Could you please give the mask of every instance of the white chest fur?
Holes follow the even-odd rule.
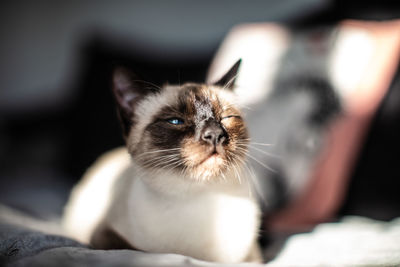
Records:
[[[156,177],[144,177],[137,172],[134,166],[128,164],[128,160],[121,161],[121,156],[115,156],[127,152],[122,150],[117,153],[98,163],[92,169],[81,184],[77,186],[68,206],[64,220],[71,233],[79,233],[80,237],[85,236],[88,241],[94,230],[96,225],[105,224],[119,234],[134,247],[144,251],[155,252],[176,253],[186,255],[205,260],[221,262],[239,262],[244,260],[249,256],[250,250],[255,248],[259,223],[259,211],[256,203],[251,196],[248,183],[243,178],[241,183],[232,178],[217,183],[201,184],[197,182],[188,182],[179,177],[168,175]],[[105,166],[112,166],[116,159],[124,164],[117,165],[122,169],[114,173],[120,173],[115,178],[103,177]],[[108,188],[113,188],[113,193],[100,190],[105,181],[110,181]],[[88,221],[87,214],[97,214]],[[107,203],[103,203],[107,194]],[[87,201],[93,204],[88,206]],[[94,211],[99,208],[99,212]]]
[[[115,218],[107,223],[122,235],[135,247],[146,251],[176,253],[193,256],[200,259],[223,262],[236,262],[244,260],[248,254],[255,241],[259,225],[258,220],[258,207],[248,194],[247,185],[216,185],[200,190],[188,190],[179,194],[165,194],[155,191],[140,179],[135,179],[130,187],[125,185],[125,189],[131,188],[127,198],[123,197],[127,192],[118,194],[120,200],[109,210],[113,213],[108,218]],[[121,205],[124,198],[126,205]],[[170,190],[174,190],[173,185]]]

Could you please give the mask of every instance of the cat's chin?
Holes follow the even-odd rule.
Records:
[[[203,159],[197,164],[193,167],[192,167],[190,171],[192,174],[191,176],[195,177],[197,181],[198,180],[202,180],[205,181],[217,179],[223,177],[227,170],[226,171],[227,163],[225,157],[219,154],[216,153],[214,154],[209,155]]]
[[[224,159],[218,154],[211,154],[211,155],[204,159],[200,164],[200,166],[207,169],[209,168],[213,168],[221,166],[224,164]]]

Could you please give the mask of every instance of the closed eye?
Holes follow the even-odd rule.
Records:
[[[241,119],[241,116],[237,115],[227,115],[229,116],[222,117],[221,120],[222,120],[230,118],[237,118]]]
[[[170,118],[166,120],[168,121],[167,122],[174,125],[180,125],[184,124],[184,123],[183,119],[177,118]]]

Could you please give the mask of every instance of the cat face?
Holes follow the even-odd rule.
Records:
[[[217,177],[223,177],[228,172],[241,167],[245,158],[247,151],[248,134],[239,110],[235,105],[235,97],[230,90],[238,67],[238,62],[216,85],[194,84],[185,84],[181,86],[167,86],[162,88],[147,90],[141,85],[132,83],[137,79],[118,77],[119,81],[126,86],[131,81],[130,89],[121,94],[122,90],[116,89],[117,85],[114,78],[114,92],[127,101],[118,104],[121,116],[129,116],[121,119],[124,125],[128,149],[135,162],[146,170],[157,172],[174,171],[185,177],[197,180],[208,180]],[[140,89],[131,90],[133,86],[142,86]],[[221,83],[225,83],[225,87],[220,87]],[[128,110],[123,108],[129,106]],[[127,87],[119,86],[123,89]]]

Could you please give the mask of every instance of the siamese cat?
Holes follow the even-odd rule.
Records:
[[[89,169],[82,180],[74,189],[65,210],[63,223],[69,234],[80,241],[92,244],[96,248],[117,248],[128,247],[147,252],[164,253],[177,253],[208,261],[235,263],[246,261],[261,261],[257,240],[260,223],[260,213],[258,205],[251,192],[250,172],[245,163],[249,139],[246,126],[232,91],[236,75],[240,64],[240,60],[217,82],[211,85],[188,83],[178,86],[167,85],[161,88],[140,80],[126,69],[116,69],[113,78],[113,90],[127,148],[119,148],[104,155]]]

